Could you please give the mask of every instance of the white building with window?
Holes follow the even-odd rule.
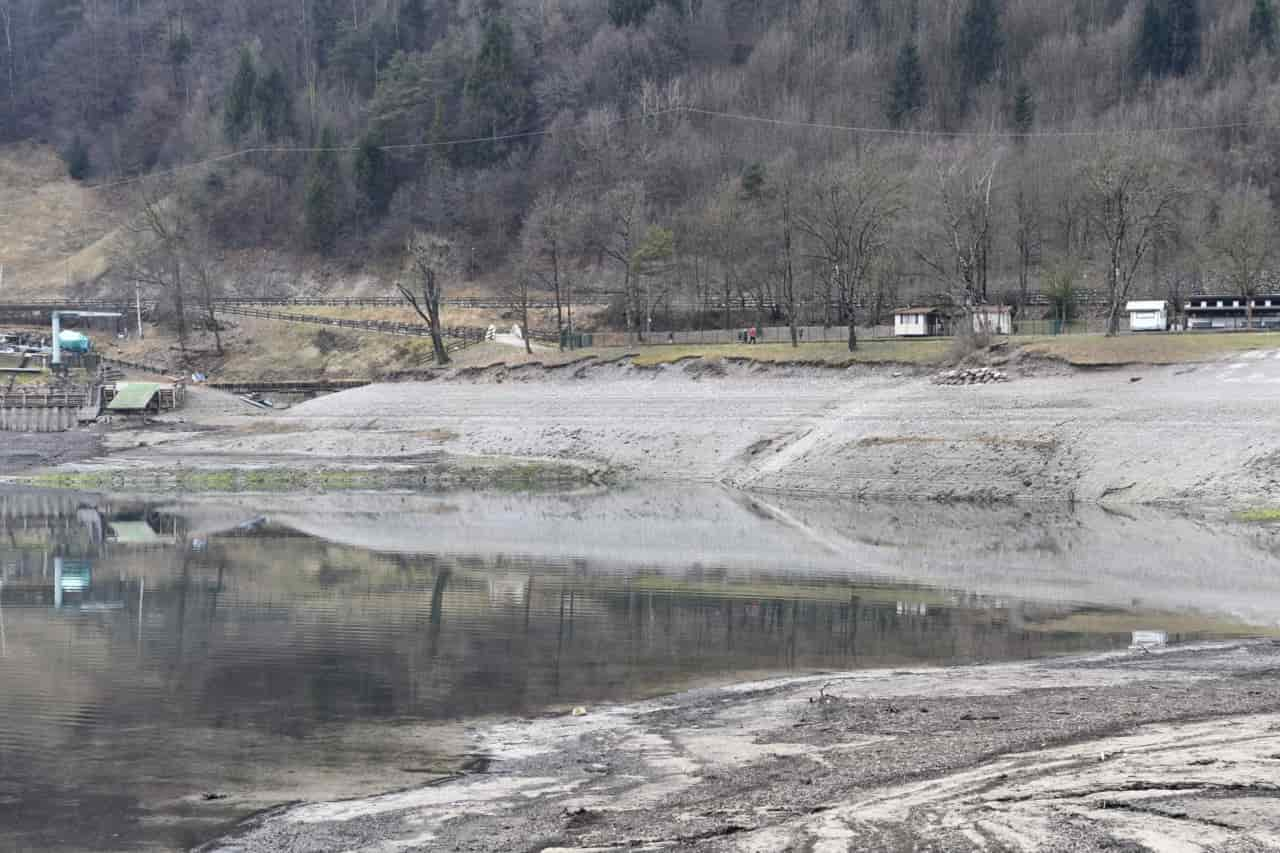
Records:
[[[1131,331],[1167,331],[1169,327],[1169,307],[1166,301],[1150,300],[1152,301],[1132,301],[1128,302],[1125,309],[1128,314]]]
[[[946,316],[941,309],[933,307],[900,308],[894,315],[894,333],[896,337],[929,337],[942,335],[946,333]]]
[[[974,332],[978,334],[993,335],[1011,335],[1013,330],[1013,315],[1012,308],[1008,306],[988,305],[980,305],[973,308],[973,318]]]

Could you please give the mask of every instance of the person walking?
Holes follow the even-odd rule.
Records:
[[[757,329],[754,325],[748,329],[748,344],[757,344]]]

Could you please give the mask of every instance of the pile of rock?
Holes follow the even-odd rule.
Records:
[[[1002,371],[987,367],[957,369],[944,372],[934,377],[933,383],[939,385],[950,385],[954,386],[986,384],[1009,381],[1008,375]]]

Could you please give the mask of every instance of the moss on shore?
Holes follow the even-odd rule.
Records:
[[[367,468],[233,467],[219,468],[172,468],[128,467],[45,472],[13,481],[38,487],[82,491],[126,491],[138,489],[195,493],[242,492],[323,492],[394,489],[433,490],[462,487],[507,489],[518,491],[567,488],[607,484],[613,480],[610,471],[545,461],[491,458],[453,459],[422,466]]]

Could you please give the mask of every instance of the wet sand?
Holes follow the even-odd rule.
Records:
[[[102,453],[102,444],[100,436],[88,430],[73,430],[65,433],[0,433],[0,475],[13,474],[93,458]]]

